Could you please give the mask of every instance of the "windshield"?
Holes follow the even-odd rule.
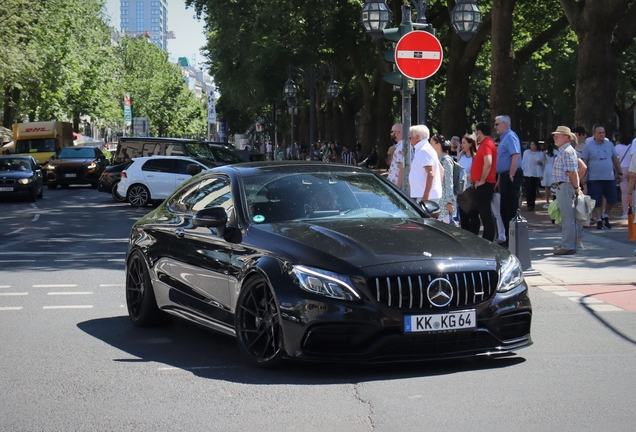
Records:
[[[202,159],[206,159],[214,161],[214,156],[211,151],[208,145],[204,143],[191,142],[186,144],[185,144],[188,152],[187,156]]]
[[[27,160],[20,158],[2,158],[0,161],[0,172],[15,171],[31,171],[31,164]]]
[[[76,148],[68,147],[61,150],[59,154],[58,158],[63,159],[79,158],[83,159],[90,158],[95,158],[95,150],[92,148]]]
[[[28,153],[51,152],[56,152],[56,145],[57,141],[53,138],[41,138],[39,139],[35,139],[17,140],[15,148],[16,153]]]
[[[230,150],[220,147],[210,147],[211,150],[215,157],[215,161],[219,162],[234,163],[239,163],[244,162],[242,158]]]
[[[270,223],[294,220],[325,218],[341,219],[346,218],[422,218],[421,214],[414,208],[414,204],[401,196],[387,184],[370,173],[350,172],[317,172],[288,175],[290,174],[266,174],[247,177],[243,179],[246,197],[250,212],[250,220],[255,223]]]

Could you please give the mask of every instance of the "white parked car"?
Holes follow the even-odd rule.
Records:
[[[181,156],[148,156],[133,159],[133,163],[126,169],[122,171],[121,179],[117,186],[117,192],[126,199],[132,206],[139,207],[146,206],[152,201],[164,200],[179,186],[193,176],[188,173],[188,165],[195,165],[200,167],[200,171],[206,171],[210,168],[192,158]]]

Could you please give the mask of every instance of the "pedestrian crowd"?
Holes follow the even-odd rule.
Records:
[[[457,225],[475,234],[481,231],[483,238],[508,247],[510,223],[520,209],[523,192],[528,211],[534,211],[537,198],[543,192],[546,202],[542,208],[559,213],[561,224],[561,244],[554,248],[554,255],[572,255],[582,247],[583,225],[589,225],[599,230],[612,229],[609,214],[618,201],[618,186],[620,185],[623,218],[627,220],[636,181],[636,140],[629,136],[621,136],[616,145],[606,138],[604,125],[595,125],[589,138],[584,128],[578,127],[573,130],[566,126],[558,126],[543,150],[537,140],[531,140],[525,150],[518,136],[511,128],[510,116],[503,115],[495,117],[494,130],[499,139],[492,140],[490,123],[482,122],[475,125],[473,132],[462,137],[454,136],[448,141],[439,134],[432,135],[425,125],[412,126],[406,141],[400,123],[391,127],[391,137],[395,143],[387,152],[388,180],[403,189],[405,160],[407,154],[411,161],[408,179],[411,197],[417,201],[435,201],[440,207],[439,221]]]

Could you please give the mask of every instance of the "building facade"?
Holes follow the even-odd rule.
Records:
[[[168,30],[167,9],[167,0],[120,0],[120,24],[122,35],[141,36],[148,37],[152,42],[167,52],[167,39],[173,38],[171,34]]]

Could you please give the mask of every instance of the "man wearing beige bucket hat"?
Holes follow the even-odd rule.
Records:
[[[575,204],[576,196],[581,192],[579,174],[578,156],[571,144],[572,141],[576,142],[576,137],[567,126],[559,126],[553,133],[555,144],[559,151],[553,162],[552,181],[556,191],[556,200],[561,214],[562,240],[561,247],[554,250],[554,255],[571,255],[576,253],[577,239],[581,239],[583,232],[582,226],[575,218]]]

